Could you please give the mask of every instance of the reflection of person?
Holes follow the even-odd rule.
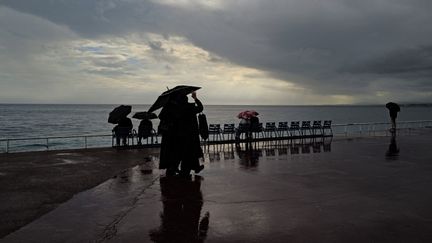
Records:
[[[142,119],[140,123],[138,129],[138,144],[141,145],[141,140],[144,139],[148,138],[148,137],[152,136],[153,125],[151,121],[148,119]]]
[[[200,188],[202,178],[199,176],[195,176],[194,180],[172,177],[161,177],[160,180],[161,192],[163,207],[163,211],[161,214],[161,225],[159,229],[151,230],[149,234],[152,241],[158,243],[182,242],[195,243],[200,243],[205,241],[207,234],[209,223],[209,211],[201,218],[201,212],[203,204],[203,196]]]
[[[122,140],[122,144],[125,146],[127,143],[127,138],[131,131],[133,127],[133,125],[131,119],[127,117],[123,117],[118,120],[118,123],[113,129],[114,132],[116,137],[116,145],[119,146],[120,144],[120,140]]]
[[[399,149],[396,142],[396,137],[395,133],[392,133],[392,134],[389,146],[387,151],[386,152],[386,157],[390,159],[398,156],[400,150]]]
[[[237,145],[236,148],[237,155],[239,156],[240,160],[240,164],[247,168],[250,168],[257,167],[259,162],[259,158],[261,154],[259,149],[253,147],[251,143],[246,143],[246,147],[245,150],[242,150],[241,146]]]
[[[203,157],[203,152],[200,145],[198,124],[196,115],[203,111],[203,105],[198,99],[195,92],[193,92],[192,97],[196,103],[188,103],[187,96],[185,95],[179,95],[171,98],[170,102],[164,107],[159,115],[161,122],[159,130],[162,134],[162,139],[160,155],[160,160],[159,169],[167,169],[167,175],[173,175],[178,171],[178,167],[180,164],[182,175],[189,175],[191,170],[195,170],[195,173],[199,173],[205,166],[199,164],[199,158]]]
[[[391,119],[392,126],[391,131],[394,132],[396,131],[396,121],[397,115],[400,110],[400,108],[398,104],[391,102],[390,102],[386,104],[387,109],[388,107],[390,117]]]

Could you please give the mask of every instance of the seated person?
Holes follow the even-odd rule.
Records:
[[[131,119],[127,117],[123,117],[119,119],[118,123],[113,129],[114,132],[116,137],[116,145],[119,146],[120,144],[120,139],[122,139],[122,142],[123,146],[127,145],[127,138],[131,132],[133,125]]]
[[[259,118],[257,117],[251,117],[250,122],[250,131],[253,132],[261,132],[262,130],[261,126],[260,128]]]
[[[152,136],[153,126],[152,122],[148,119],[142,119],[140,123],[138,129],[138,145],[142,145],[141,140],[149,137]]]
[[[240,137],[241,133],[248,132],[250,129],[250,120],[248,119],[241,119],[240,123],[239,124],[238,128],[236,128],[236,132],[235,136],[236,140],[240,139]]]

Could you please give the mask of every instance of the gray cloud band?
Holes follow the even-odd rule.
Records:
[[[186,37],[194,44],[237,64],[263,70],[275,77],[292,82],[318,93],[359,95],[370,94],[378,89],[388,89],[400,94],[404,92],[404,83],[413,91],[432,90],[431,72],[432,66],[432,29],[428,26],[432,21],[431,2],[426,0],[403,1],[399,0],[374,1],[370,0],[362,1],[335,0],[315,1],[298,0],[294,1],[275,0],[267,1],[228,1],[219,9],[206,9],[197,5],[181,6],[172,6],[151,1],[125,0],[100,1],[80,0],[69,1],[19,0],[3,0],[1,5],[23,12],[38,16],[58,24],[65,25],[83,37],[96,39],[100,36],[112,35],[116,36],[137,32],[149,32],[161,34],[165,36],[178,35]],[[156,51],[164,51],[159,42],[149,42],[149,46]],[[373,85],[380,79],[380,85]]]

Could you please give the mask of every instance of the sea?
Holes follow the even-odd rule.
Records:
[[[42,138],[49,137],[65,137],[79,135],[109,135],[114,125],[107,122],[108,114],[119,104],[90,104],[86,105],[58,104],[0,104],[0,152],[5,151],[6,139]],[[323,106],[279,106],[215,105],[205,105],[203,113],[207,116],[208,124],[238,123],[239,119],[235,116],[240,112],[246,110],[256,110],[259,114],[260,122],[272,122],[314,120],[332,120],[333,124],[363,123],[374,122],[389,122],[389,115],[385,105],[357,105],[353,106],[345,105]],[[398,121],[432,120],[432,105],[406,105],[401,107],[401,111],[398,116]],[[44,150],[46,141],[42,139],[23,142],[17,141],[9,141],[9,151],[34,150]],[[78,146],[83,146],[83,138],[71,139],[77,141],[66,141],[59,138],[51,140],[49,147],[54,148],[66,148]],[[86,146],[92,147],[105,146],[111,145],[111,137],[106,137],[103,141],[94,137],[93,143],[89,137]],[[132,105],[132,111],[130,117],[136,112],[147,111],[150,105]],[[135,129],[141,120],[132,119]],[[155,128],[159,125],[156,118],[153,122]],[[160,110],[154,112],[158,114]]]

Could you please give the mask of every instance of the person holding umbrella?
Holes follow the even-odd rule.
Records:
[[[120,138],[122,141],[122,145],[125,146],[127,145],[127,138],[131,132],[133,127],[133,126],[132,122],[130,118],[125,116],[126,117],[121,117],[118,121],[118,125],[113,128],[113,132],[114,130],[116,137],[116,142],[118,147],[120,144]]]
[[[149,112],[158,106],[164,106],[159,115],[160,123],[158,131],[162,136],[159,167],[161,169],[167,169],[166,174],[167,176],[175,175],[178,171],[180,165],[180,175],[186,176],[190,175],[190,171],[193,170],[198,173],[205,167],[199,164],[199,158],[203,157],[203,152],[200,145],[198,124],[197,119],[197,114],[203,111],[203,106],[195,92],[200,87],[188,86],[179,86],[163,93],[149,110]],[[192,97],[195,103],[188,103],[187,94],[192,93]],[[160,103],[161,99],[164,102]]]
[[[250,139],[253,126],[254,127],[256,127],[260,120],[256,117],[260,114],[254,110],[245,110],[247,111],[240,112],[237,116],[237,118],[241,119],[239,126],[236,130],[236,134],[235,135],[236,141],[239,141],[241,133],[246,133],[246,139]]]
[[[120,105],[114,109],[109,113],[108,122],[113,124],[117,124],[113,129],[112,131],[114,132],[116,139],[116,145],[119,146],[120,144],[120,140],[122,140],[123,147],[127,145],[127,138],[131,132],[133,125],[131,119],[126,116],[131,112],[132,108],[130,105]]]
[[[391,132],[395,132],[396,130],[396,120],[398,112],[400,112],[400,106],[397,104],[393,102],[390,102],[386,104],[386,108],[389,110],[389,114],[391,119],[392,127],[390,130]]]
[[[154,119],[158,117],[155,113],[143,112],[138,112],[133,115],[133,118],[140,119],[141,119],[141,121],[138,127],[138,145],[142,145],[142,144],[141,140],[149,137],[153,135],[152,133],[153,129],[153,124],[150,119]],[[153,142],[153,136],[152,138],[152,144]]]

